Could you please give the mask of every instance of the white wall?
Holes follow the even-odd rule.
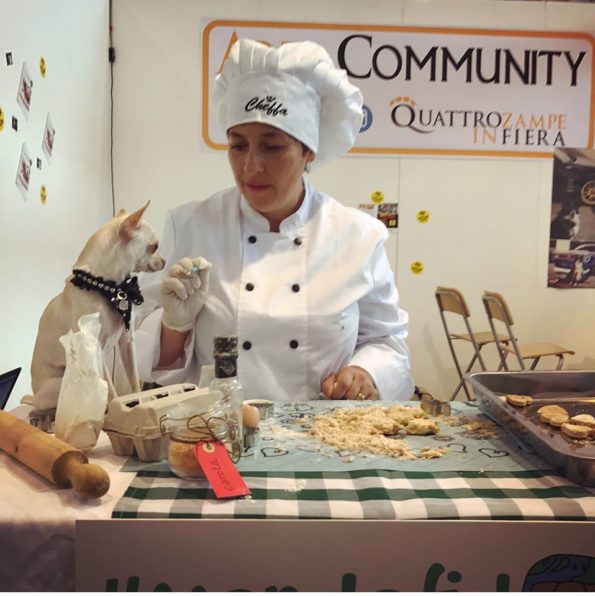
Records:
[[[108,5],[107,0],[80,1],[76,0],[0,0],[0,104],[7,120],[0,136],[0,372],[21,366],[23,370],[7,407],[16,406],[23,394],[30,393],[29,368],[40,315],[50,298],[60,291],[69,272],[87,237],[112,214],[109,168],[109,124]],[[27,144],[34,162],[27,201],[23,199],[15,184],[22,142]],[[34,84],[29,119],[25,119],[16,100],[23,60],[27,63]],[[51,115],[56,133],[51,165],[40,147],[48,111]],[[43,55],[47,67],[45,79],[41,76],[38,62]],[[40,199],[41,184],[47,187],[47,202],[43,206]],[[11,127],[12,114],[18,116],[19,126],[17,133]],[[5,52],[13,52],[13,66],[6,66]],[[42,157],[42,169],[38,170],[35,164],[36,157]]]
[[[347,157],[328,165],[311,176],[316,185],[351,206],[368,200],[372,190],[383,190],[387,201],[400,201],[400,229],[397,237],[391,237],[388,248],[395,269],[403,307],[410,312],[410,341],[415,381],[439,397],[447,397],[456,383],[455,373],[441,325],[433,291],[437,285],[458,286],[467,296],[475,329],[488,329],[480,295],[486,288],[504,293],[516,319],[516,334],[524,341],[551,340],[574,348],[578,355],[568,359],[568,368],[595,368],[595,297],[592,291],[546,289],[552,167],[551,159],[365,158]],[[200,17],[214,17],[239,19],[478,27],[482,28],[595,31],[595,5],[563,3],[466,0],[309,0],[298,2],[218,0],[162,2],[158,0],[127,0],[116,3],[114,36],[118,54],[116,74],[116,182],[118,205],[132,209],[149,197],[153,200],[147,217],[159,228],[167,209],[184,201],[204,198],[222,187],[234,184],[224,155],[199,153],[200,97]],[[430,223],[420,225],[414,216],[420,208],[430,211]],[[410,274],[411,261],[422,261],[426,267],[422,275]],[[489,364],[495,365],[495,354],[486,353]]]
[[[574,368],[595,368],[593,291],[585,290],[558,291],[545,288],[546,278],[551,175],[550,160],[521,159],[347,158],[328,165],[311,176],[315,184],[351,206],[367,200],[373,190],[383,190],[387,201],[399,201],[401,212],[399,237],[391,236],[388,247],[403,302],[411,317],[410,339],[415,379],[439,397],[447,396],[456,379],[432,292],[437,284],[458,286],[467,294],[476,328],[487,325],[479,297],[485,288],[504,292],[516,316],[518,335],[526,340],[547,339],[574,347],[578,353],[567,365]],[[4,279],[0,291],[0,371],[22,365],[25,371],[11,404],[29,391],[28,369],[39,317],[45,304],[58,292],[86,237],[112,214],[109,184],[109,69],[106,58],[108,0],[23,0],[0,0],[0,61],[6,51],[14,51],[14,67],[0,66],[0,103],[7,117],[20,111],[15,101],[21,62],[26,59],[36,83],[30,120],[13,134],[9,122],[0,134],[0,267]],[[115,0],[113,33],[117,56],[115,67],[114,162],[116,208],[134,209],[150,198],[149,220],[160,229],[167,209],[184,201],[204,197],[233,182],[225,155],[200,153],[200,17],[223,17],[240,19],[477,27],[484,28],[595,31],[595,6],[587,4],[479,0],[305,0],[298,2],[265,0]],[[22,140],[38,154],[42,123],[49,110],[57,130],[54,159],[40,171],[34,170],[29,198],[25,203],[13,184]],[[412,276],[408,265],[418,259],[426,264],[423,275]],[[422,208],[430,211],[430,223],[423,225],[416,222],[415,213]],[[37,195],[41,182],[48,187],[48,203],[42,206]],[[37,66],[41,54],[49,66],[42,84]]]

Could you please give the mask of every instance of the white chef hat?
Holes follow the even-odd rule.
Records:
[[[347,152],[353,145],[362,122],[362,95],[359,88],[350,83],[344,70],[336,68],[326,50],[320,45],[310,41],[286,43],[277,48],[249,39],[240,39],[234,43],[220,73],[215,80],[213,100],[221,126],[226,131],[231,127],[242,123],[261,122],[280,129],[300,141],[316,154],[310,167],[316,167]]]

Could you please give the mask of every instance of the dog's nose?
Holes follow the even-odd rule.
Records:
[[[165,265],[165,260],[161,257],[159,255],[155,255],[151,260],[151,269],[154,271],[158,271],[163,269]]]

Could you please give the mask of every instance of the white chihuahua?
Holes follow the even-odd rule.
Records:
[[[58,338],[70,331],[78,331],[77,323],[81,315],[99,312],[101,324],[100,342],[106,355],[118,344],[123,367],[132,392],[140,390],[130,319],[133,303],[139,304],[143,301],[134,272],[155,271],[163,269],[165,262],[157,253],[158,241],[153,228],[141,218],[149,203],[130,215],[123,210],[91,236],[75,263],[72,274],[67,278],[64,290],[48,304],[41,317],[31,365],[33,404],[37,410],[48,410],[56,407],[65,367],[65,354]],[[109,370],[104,367],[110,401],[116,394]]]

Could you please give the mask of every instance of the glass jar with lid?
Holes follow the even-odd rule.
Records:
[[[237,436],[241,438],[243,434],[243,415],[242,410],[243,394],[243,390],[237,375],[238,341],[237,336],[216,336],[214,339],[214,348],[213,355],[215,363],[214,366],[214,377],[209,386],[211,390],[220,392],[224,398],[228,400],[230,412],[231,421],[234,426],[234,431]]]
[[[238,448],[233,446],[238,442],[230,426],[229,408],[229,402],[219,394],[213,393],[184,401],[170,408],[162,426],[163,432],[169,433],[168,458],[168,463],[173,473],[182,478],[201,478],[205,476],[204,472],[194,453],[194,447],[200,441],[219,441],[227,446],[233,454]]]

